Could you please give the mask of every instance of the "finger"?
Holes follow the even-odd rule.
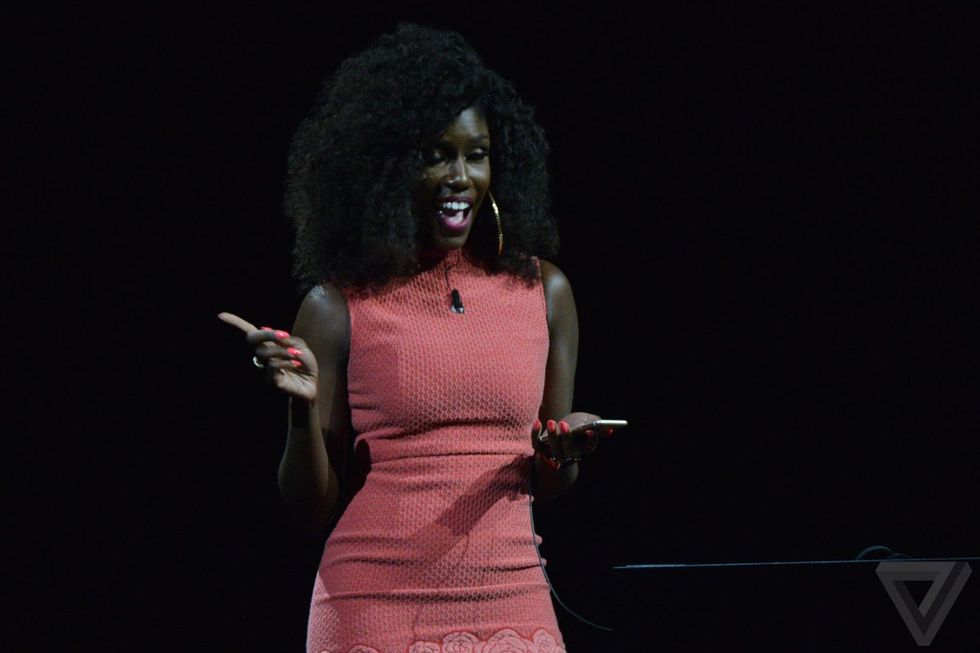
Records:
[[[257,330],[257,327],[240,317],[234,314],[227,312],[222,312],[218,314],[218,318],[222,321],[241,330],[242,331],[247,334]]]
[[[543,426],[539,420],[535,420],[535,426],[538,430],[537,439],[541,444],[551,445],[556,441],[557,435],[557,428],[555,420],[548,420]]]
[[[548,420],[547,425],[548,437],[547,444],[549,452],[549,456],[559,459],[566,458],[571,438],[567,437],[570,429],[566,421]]]
[[[555,456],[551,456],[550,454],[546,454],[541,456],[541,460],[549,467],[555,470],[557,470],[561,467],[560,463]]]
[[[538,442],[543,442],[547,440],[547,437],[543,430],[543,425],[540,419],[535,419],[531,429],[533,439]]]
[[[562,458],[579,459],[584,455],[593,453],[597,449],[598,439],[595,429],[586,429],[572,428],[565,419],[558,422],[558,430],[560,434],[560,448]]]
[[[271,327],[262,327],[247,334],[246,339],[249,344],[253,346],[259,345],[259,343],[268,342],[284,346],[302,344],[301,340],[297,338],[292,338],[288,332],[281,330],[272,329]]]
[[[596,449],[598,440],[598,435],[594,429],[584,429],[586,430],[573,431],[573,436],[576,446],[589,453],[593,452]]]
[[[265,364],[266,368],[276,370],[290,370],[302,368],[305,366],[301,361],[291,358],[289,359],[275,358],[270,360]]]
[[[569,423],[564,420],[560,420],[557,427],[560,437],[560,450],[563,458],[570,457],[575,457],[579,456],[579,441],[581,434],[573,431]]]
[[[310,361],[304,358],[305,355],[310,355],[310,352],[305,352],[301,349],[297,347],[288,347],[280,346],[268,341],[257,344],[255,352],[256,358],[265,363],[275,360],[283,360],[288,361],[293,360],[298,361],[303,365],[308,365]]]
[[[590,454],[595,452],[598,446],[599,441],[599,437],[595,430],[589,429],[583,432],[585,440],[585,451]]]

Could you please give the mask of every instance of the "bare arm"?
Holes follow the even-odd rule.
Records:
[[[557,267],[546,261],[541,262],[542,278],[547,305],[547,317],[550,343],[543,398],[539,413],[540,422],[547,424],[549,420],[558,421],[571,412],[578,352],[578,323],[576,307],[569,281]],[[578,473],[578,463],[571,463],[556,470],[544,461],[539,452],[535,457],[535,501],[547,502],[565,492],[576,480]]]
[[[310,291],[299,308],[292,333],[303,340],[316,358],[318,369],[318,387],[315,400],[310,401],[294,396],[290,399],[290,420],[285,449],[279,466],[278,479],[281,496],[289,512],[311,533],[317,533],[326,527],[338,505],[340,496],[338,476],[345,466],[346,443],[350,433],[350,422],[346,388],[346,369],[350,338],[348,309],[344,297],[335,287],[326,284]]]

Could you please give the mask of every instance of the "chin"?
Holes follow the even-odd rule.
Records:
[[[466,244],[469,234],[467,233],[459,235],[449,236],[441,234],[436,234],[432,243],[435,248],[442,251],[449,251],[461,249]]]

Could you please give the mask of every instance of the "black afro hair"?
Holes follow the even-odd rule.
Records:
[[[559,237],[550,209],[546,158],[549,150],[542,129],[536,124],[531,108],[521,101],[511,84],[487,68],[459,34],[406,24],[379,39],[374,46],[344,61],[325,83],[318,106],[296,133],[290,149],[285,209],[295,228],[294,271],[303,292],[325,281],[347,288],[368,288],[417,271],[421,222],[413,215],[413,193],[425,167],[424,148],[466,108],[477,106],[486,117],[491,136],[492,191],[500,209],[505,239],[504,252],[496,256],[496,225],[486,202],[475,223],[466,249],[492,272],[508,272],[531,281],[538,273],[533,257],[553,257],[557,251]]]

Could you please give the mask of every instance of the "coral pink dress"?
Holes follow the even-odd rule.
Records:
[[[327,541],[314,586],[306,647],[309,653],[557,653],[565,650],[536,550],[529,514],[529,479],[533,453],[529,435],[542,400],[548,345],[546,306],[540,281],[531,286],[506,274],[490,275],[454,251],[443,264],[367,296],[347,295],[352,326],[347,386],[357,449],[367,451],[370,464],[362,487],[354,496]],[[450,310],[450,286],[459,290],[466,310],[462,315]]]

